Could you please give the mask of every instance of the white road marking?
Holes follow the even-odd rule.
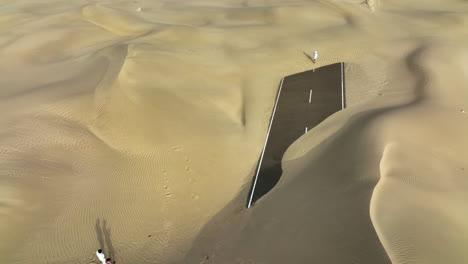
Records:
[[[275,104],[270,122],[266,137],[261,156],[258,166],[257,170],[252,189],[249,201],[247,208],[250,208],[252,202],[255,189],[257,181],[264,155],[267,143],[271,129],[273,121],[280,95],[284,79],[285,78],[282,78],[278,93],[277,95]]]
[[[309,103],[311,103],[312,93],[312,89],[310,90],[309,99]]]

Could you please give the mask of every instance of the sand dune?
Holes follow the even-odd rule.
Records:
[[[100,246],[119,263],[464,263],[468,260],[463,247],[468,243],[467,209],[467,112],[468,107],[466,30],[468,6],[462,1],[347,1],[264,0],[182,1],[107,1],[19,0],[0,7],[0,111],[0,263],[98,263],[93,253]],[[277,186],[248,211],[243,208],[251,178],[262,147],[279,81],[284,76],[339,61],[346,61],[347,109],[335,114],[294,143],[283,158],[284,175]],[[321,55],[314,65],[304,54],[316,50]]]
[[[121,12],[117,10],[112,8],[99,5],[90,5],[82,8],[82,15],[85,20],[89,22],[97,25],[115,34],[122,36],[134,36],[146,34],[155,28],[151,24],[146,22],[142,19],[137,16],[127,12]]]

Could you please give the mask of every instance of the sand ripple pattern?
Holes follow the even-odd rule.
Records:
[[[462,248],[466,243],[466,156],[466,114],[468,93],[466,89],[466,48],[467,6],[462,0],[444,3],[415,1],[198,0],[114,1],[17,0],[2,4],[0,15],[0,216],[0,263],[30,264],[97,263],[93,252],[100,246],[119,263],[226,263],[310,263],[311,259],[326,263],[378,263],[388,261],[387,255],[395,263],[468,263]],[[267,197],[262,208],[252,216],[238,208],[222,219],[227,233],[214,234],[211,225],[237,196],[250,180],[261,149],[280,77],[339,61],[346,61],[348,109],[333,116],[294,144],[285,160],[289,171],[280,188]],[[303,53],[319,50],[320,60],[313,65]],[[284,251],[292,242],[297,242],[294,250]],[[344,163],[331,162],[337,154]],[[213,236],[222,240],[204,241]]]

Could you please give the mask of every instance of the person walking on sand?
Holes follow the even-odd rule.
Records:
[[[111,262],[111,258],[107,258],[105,264],[115,264],[115,261]]]
[[[106,258],[102,250],[103,249],[98,249],[96,252],[96,254],[98,258],[101,262],[102,264],[106,264]]]

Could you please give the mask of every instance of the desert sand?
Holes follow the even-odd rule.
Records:
[[[18,0],[1,3],[0,9],[0,263],[34,264],[98,263],[94,251],[101,247],[119,263],[360,263],[452,263],[468,263],[468,158],[468,6],[465,1],[451,0],[366,0],[196,0],[112,1]],[[262,148],[278,85],[281,77],[340,61],[346,62],[346,109],[335,114],[297,140],[283,156],[283,175],[278,185],[248,210],[244,208],[251,179]],[[314,65],[304,54],[319,51],[319,60]]]

